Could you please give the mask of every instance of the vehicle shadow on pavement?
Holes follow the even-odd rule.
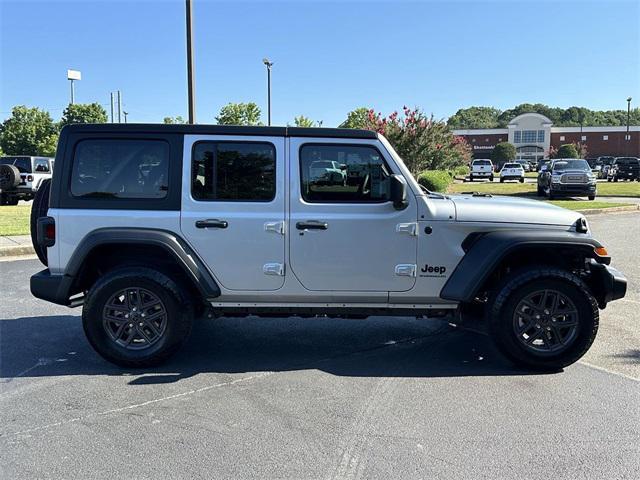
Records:
[[[389,317],[371,317],[366,320],[326,318],[234,318],[204,319],[196,321],[189,341],[170,361],[159,367],[142,370],[123,369],[105,361],[92,350],[84,336],[80,319],[76,316],[43,316],[0,320],[0,383],[7,383],[18,377],[38,377],[80,375],[132,375],[131,385],[171,383],[203,373],[228,373],[298,371],[313,369],[339,376],[368,377],[438,377],[528,375],[536,372],[518,369],[495,350],[489,337],[477,331],[453,326],[441,320]]]

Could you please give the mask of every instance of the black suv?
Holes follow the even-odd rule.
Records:
[[[537,180],[537,192],[540,196],[545,195],[550,199],[561,196],[587,196],[589,200],[594,200],[596,195],[596,180],[587,161],[583,159],[555,159],[543,165],[539,172]]]
[[[609,169],[607,175],[607,181],[611,182],[612,181],[616,182],[620,180],[640,181],[640,160],[635,157],[617,157]]]

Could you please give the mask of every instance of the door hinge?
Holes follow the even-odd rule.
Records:
[[[416,277],[417,266],[414,264],[398,264],[395,268],[395,274],[398,276],[403,276]]]
[[[265,275],[284,276],[285,269],[283,264],[279,263],[267,263],[263,265],[263,272]]]
[[[274,232],[283,235],[285,232],[285,225],[284,221],[279,221],[275,222],[265,222],[264,225],[264,230],[268,232]]]
[[[417,222],[412,222],[410,223],[400,223],[396,225],[396,232],[401,233],[407,233],[412,236],[417,236],[418,226]]]

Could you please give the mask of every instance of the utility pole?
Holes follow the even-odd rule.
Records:
[[[123,111],[124,119],[124,123],[127,124],[127,117],[128,113],[129,112]]]
[[[629,142],[626,145],[625,151],[628,155],[630,151],[631,140],[630,133],[630,105],[632,98],[633,97],[628,97],[627,100],[628,105],[627,118],[626,133],[625,140]]]
[[[117,92],[117,97],[118,117],[118,123],[121,123],[121,112],[122,110],[121,93],[119,89]]]
[[[194,70],[193,34],[192,21],[192,4],[191,0],[186,0],[186,13],[187,59],[188,93],[188,124],[195,124],[195,82],[193,70]]]
[[[114,97],[113,92],[110,92],[110,107],[111,119],[111,123],[115,123],[114,120]]]
[[[268,58],[264,58],[263,61],[264,64],[267,68],[267,96],[268,104],[267,108],[268,112],[268,126],[271,126],[271,67],[273,66],[273,62],[270,62]]]

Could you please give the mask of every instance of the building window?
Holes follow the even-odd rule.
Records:
[[[586,141],[587,139],[586,135],[582,135],[581,137],[581,141]]]
[[[606,141],[608,140],[608,135],[603,135],[603,140]]]
[[[472,143],[476,143],[476,139],[474,137],[472,140]]]
[[[521,143],[521,131],[515,131],[514,134],[514,143]]]
[[[544,130],[538,130],[537,137],[537,142],[540,143],[544,143],[545,139]]]
[[[630,134],[626,134],[625,136],[625,140],[631,140],[631,136]]]
[[[565,141],[565,136],[560,136],[560,141]]]
[[[537,137],[537,131],[535,130],[523,130],[522,133],[522,143],[536,143]]]

